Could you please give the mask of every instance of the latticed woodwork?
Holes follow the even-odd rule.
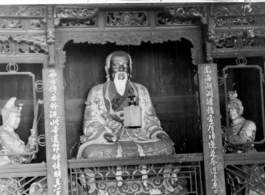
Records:
[[[69,161],[71,183],[76,184],[71,186],[71,195],[96,194],[108,193],[112,195],[125,194],[129,194],[133,195],[140,194],[180,194],[184,193],[198,195],[202,194],[201,165],[198,157],[193,156],[196,160],[191,161],[183,158],[173,160],[173,158],[168,157],[167,159],[163,160],[155,158],[138,161],[137,159],[109,160],[108,165],[102,161],[80,160],[73,160]]]

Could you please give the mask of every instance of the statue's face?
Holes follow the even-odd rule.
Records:
[[[230,119],[233,120],[238,119],[236,118],[240,117],[240,115],[238,110],[239,109],[234,106],[228,105],[228,111]]]
[[[128,58],[124,56],[115,56],[113,57],[112,57],[110,65],[110,79],[113,81],[115,77],[119,80],[123,80],[129,77],[130,70],[130,66],[129,63],[130,63]],[[127,76],[125,75],[126,73],[127,75]]]
[[[10,113],[8,119],[6,123],[6,125],[14,129],[17,129],[20,123],[21,118],[20,114],[14,113]]]

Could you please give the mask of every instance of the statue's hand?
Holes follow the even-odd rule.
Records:
[[[157,138],[163,140],[170,140],[170,139],[167,135],[163,133],[160,133],[156,135]]]
[[[28,143],[31,149],[34,149],[36,145],[36,130],[34,129],[29,130],[31,131],[31,134],[29,138],[28,139]]]
[[[105,133],[104,136],[105,139],[109,142],[116,142],[117,140],[117,136],[109,133]]]

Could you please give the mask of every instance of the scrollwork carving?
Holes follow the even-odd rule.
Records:
[[[42,20],[30,20],[30,29],[39,30],[43,28],[43,25]]]
[[[31,42],[35,44],[46,46],[47,45],[46,42],[46,37],[43,35],[15,35],[17,36],[12,36],[13,40],[17,42],[21,42],[22,41],[27,42]]]
[[[42,35],[37,35],[33,36],[27,35],[15,35],[17,36],[12,36],[12,39],[18,43],[18,52],[21,53],[47,53],[48,51],[48,49],[46,41],[46,37]]]
[[[248,15],[252,15],[265,14],[265,5],[263,4],[238,4],[230,5],[229,3],[229,6],[214,6],[211,12],[212,13],[214,17],[227,16],[244,15],[242,16]]]
[[[72,8],[58,7],[57,6],[56,11],[55,25],[61,27],[79,27],[94,26],[96,23],[96,14],[98,13],[98,9],[97,8],[93,9],[83,8]]]
[[[245,48],[254,48],[261,47],[265,47],[265,39],[263,38],[243,38],[242,36],[242,47]]]
[[[54,30],[48,30],[47,33],[47,43],[50,44],[55,42],[55,39]]]
[[[148,17],[146,12],[139,11],[135,11],[131,12],[126,11],[124,12],[107,12],[106,15],[107,20],[106,21],[106,25],[109,26],[113,27],[118,26],[147,26],[148,24]]]
[[[12,19],[0,19],[0,29],[23,29],[24,27],[23,21],[22,20]]]
[[[86,42],[94,44],[105,44],[109,42],[111,43],[115,43],[118,45],[140,45],[142,42],[161,43],[168,41],[178,41],[184,38],[188,40],[192,43],[193,47],[191,51],[193,61],[193,64],[197,64],[201,62],[201,57],[200,53],[201,49],[200,38],[201,31],[199,29],[193,30],[184,30],[166,31],[162,30],[158,31],[141,31],[143,32],[135,31],[129,31],[117,32],[111,31],[99,32],[93,31],[95,32],[56,32],[56,39],[59,41],[56,41],[56,48],[61,49],[63,48],[64,44],[70,40],[74,40],[75,43],[82,43]]]
[[[10,43],[9,41],[0,41],[0,52],[1,54],[5,54],[10,53],[11,50]]]
[[[31,43],[25,42],[21,41],[23,42],[19,42],[18,45],[18,52],[21,53],[47,53],[48,50],[47,47],[43,46],[43,45]]]
[[[175,26],[181,25],[179,26],[188,25],[198,25],[199,23],[199,19],[194,17],[195,18],[187,18],[173,17],[170,15],[163,12],[157,12],[157,22],[158,26],[168,26],[166,25],[172,26],[177,25]]]
[[[39,17],[45,17],[45,6],[27,6],[14,5],[10,6],[0,6],[0,16],[13,16],[26,17],[30,16]]]
[[[206,6],[189,7],[185,7],[174,6],[170,7],[165,7],[166,14],[167,13],[168,13],[174,18],[192,18],[197,17],[201,19],[202,23],[206,23]]]
[[[246,17],[231,17],[233,18],[220,17],[216,18],[215,22],[216,26],[216,28],[221,27],[232,27],[243,26],[247,26],[256,25],[256,22],[257,20],[255,16],[250,16]]]

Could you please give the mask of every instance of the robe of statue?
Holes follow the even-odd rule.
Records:
[[[238,143],[240,145],[235,144],[234,146],[233,144],[233,151],[230,152],[235,153],[245,153],[247,154],[252,153],[256,153],[256,151],[253,144],[248,144],[248,142],[253,142],[255,138],[255,133],[257,132],[253,130],[251,136],[247,135],[247,131],[250,129],[256,129],[256,127],[255,125],[252,121],[248,120],[247,120],[243,117],[241,117],[237,120],[239,121],[235,124],[231,124],[230,128],[229,129],[229,133],[230,141],[234,143]]]
[[[111,81],[107,81],[106,83],[98,85],[92,88],[87,98],[84,119],[84,125],[83,129],[84,135],[81,139],[82,144],[79,148],[77,159],[81,158],[88,159],[92,158],[101,159],[121,157],[146,156],[165,155],[174,154],[174,149],[172,141],[168,140],[161,140],[155,137],[156,135],[161,133],[166,134],[161,127],[159,119],[157,117],[147,90],[144,86],[130,81],[127,82],[125,92],[123,96],[119,95],[116,90],[114,83]],[[141,121],[142,125],[141,128],[125,128],[123,125],[123,107],[128,106],[129,98],[127,98],[132,95],[134,95],[136,100],[137,105],[141,107]],[[107,141],[104,136],[109,135],[113,138],[113,142]]]

